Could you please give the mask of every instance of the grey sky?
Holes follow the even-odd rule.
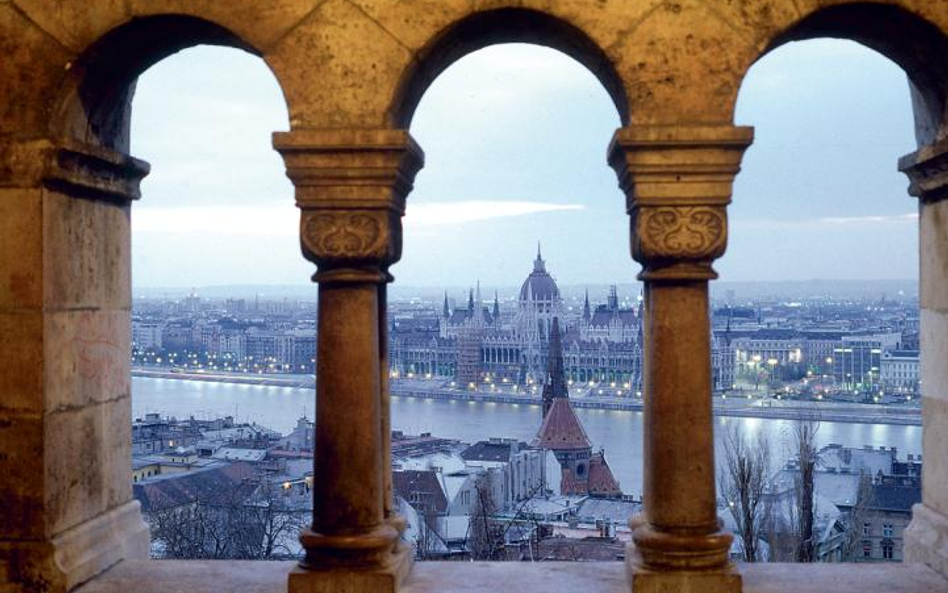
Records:
[[[605,148],[619,121],[611,101],[596,79],[578,63],[552,50],[522,44],[491,47],[463,58],[438,78],[423,98],[410,130],[426,151],[427,162],[409,199],[404,257],[393,271],[402,284],[466,286],[478,278],[488,285],[517,285],[528,271],[538,239],[552,272],[565,284],[628,282],[639,268],[628,256],[628,222],[614,173],[605,164]],[[905,195],[906,179],[895,170],[895,159],[913,148],[910,104],[904,74],[887,59],[849,42],[820,40],[784,46],[763,59],[750,72],[741,91],[737,122],[756,126],[757,140],[747,154],[735,190],[729,252],[717,266],[723,278],[734,280],[911,278],[917,275],[915,203]],[[135,286],[179,286],[246,283],[305,284],[313,268],[299,256],[296,234],[297,215],[279,157],[270,148],[270,132],[287,128],[286,109],[274,78],[259,59],[235,50],[201,47],[171,57],[146,72],[139,82],[133,112],[133,152],[154,165],[133,212],[133,269]]]

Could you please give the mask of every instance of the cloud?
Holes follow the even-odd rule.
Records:
[[[406,226],[421,227],[452,225],[502,218],[549,212],[583,210],[584,206],[576,204],[563,204],[527,201],[502,201],[474,200],[471,201],[422,203],[408,206],[405,222]]]
[[[805,229],[809,228],[816,229],[828,226],[844,227],[866,227],[880,225],[902,225],[907,223],[914,224],[918,219],[918,213],[906,213],[902,214],[853,216],[839,217],[822,217],[811,219],[785,220],[773,219],[753,219],[731,218],[731,229],[738,228],[772,229],[772,228],[787,229]]]
[[[298,210],[290,204],[274,204],[270,206],[229,206],[213,207],[197,206],[166,208],[137,208],[133,211],[132,227],[134,233],[168,233],[177,234],[200,233],[259,236],[284,236],[297,234],[299,217]],[[414,228],[434,227],[551,212],[584,210],[584,206],[575,204],[562,204],[542,202],[474,200],[470,201],[421,203],[409,206],[404,225]]]
[[[844,217],[825,217],[817,219],[820,224],[848,225],[885,224],[910,222],[915,223],[918,219],[918,213],[905,213],[907,214],[889,215],[877,215]]]

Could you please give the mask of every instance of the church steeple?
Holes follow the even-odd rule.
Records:
[[[469,289],[468,312],[469,316],[472,316],[474,312],[474,293],[473,289]]]
[[[591,309],[589,300],[588,287],[585,291],[585,297],[583,311],[583,320],[588,323],[591,319]]]
[[[443,304],[443,309],[442,314],[443,318],[447,319],[450,317],[450,313],[447,293],[445,290]]]
[[[498,295],[497,291],[495,289],[495,298],[493,306],[492,316],[495,324],[498,323],[500,315]]]
[[[544,386],[542,397],[543,401],[543,413],[545,417],[555,398],[568,398],[568,387],[565,378],[561,337],[559,326],[558,317],[553,317],[548,346],[548,359],[547,380]]]

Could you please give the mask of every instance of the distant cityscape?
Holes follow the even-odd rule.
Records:
[[[397,506],[409,522],[404,538],[414,545],[417,558],[608,560],[622,557],[631,533],[626,520],[641,509],[640,484],[623,486],[607,459],[627,451],[608,451],[588,434],[575,408],[642,409],[642,296],[616,286],[564,297],[539,248],[517,292],[486,294],[475,279],[466,291],[442,291],[438,298],[393,298],[388,309],[391,392],[400,397],[535,405],[540,413],[526,420],[532,439],[515,438],[496,427],[484,426],[484,438],[470,443],[439,434],[393,431],[393,484]],[[919,425],[918,300],[904,295],[852,298],[819,295],[803,298],[741,299],[734,289],[715,299],[710,312],[713,390],[716,414],[784,419],[800,424],[822,420],[869,424]],[[167,410],[143,414],[133,422],[133,489],[152,527],[154,556],[174,558],[291,558],[301,553],[296,536],[312,512],[314,421],[304,413],[287,434],[228,415],[178,418]],[[205,298],[193,291],[183,296],[135,298],[132,322],[132,372],[139,380],[178,379],[312,389],[316,372],[316,301],[295,297]],[[829,443],[813,454],[814,558],[821,561],[901,560],[902,532],[921,493],[921,456],[895,447]],[[720,515],[736,535],[732,558],[794,560],[794,501],[805,460],[796,454],[775,460],[766,484],[768,526],[758,534],[761,548],[748,558],[728,489],[719,492]]]
[[[564,374],[576,398],[640,399],[642,394],[642,300],[640,294],[622,294],[614,284],[606,294],[589,294],[565,299],[539,250],[517,294],[484,294],[476,280],[465,294],[442,293],[437,301],[418,298],[393,299],[389,307],[389,354],[394,389],[443,393],[453,391],[538,396],[546,377],[548,340],[554,318],[563,330]],[[769,399],[915,405],[919,394],[919,322],[917,298],[900,295],[858,299],[818,296],[800,299],[741,300],[732,289],[715,301],[711,311],[711,332],[713,393],[724,398],[737,395]],[[316,349],[315,301],[289,297],[205,299],[193,292],[181,298],[135,298],[132,325],[132,362],[135,367],[164,369],[170,372],[210,372],[302,375],[315,373]]]

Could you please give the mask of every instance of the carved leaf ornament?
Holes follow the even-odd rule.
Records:
[[[380,221],[372,215],[361,213],[323,213],[307,217],[304,227],[304,237],[306,245],[317,257],[331,259],[354,259],[378,257],[384,254],[385,238]]]
[[[642,219],[639,228],[642,253],[648,257],[693,259],[716,258],[723,250],[726,234],[726,225],[723,214],[716,209],[707,207],[667,207],[665,208],[645,209],[640,215]]]

